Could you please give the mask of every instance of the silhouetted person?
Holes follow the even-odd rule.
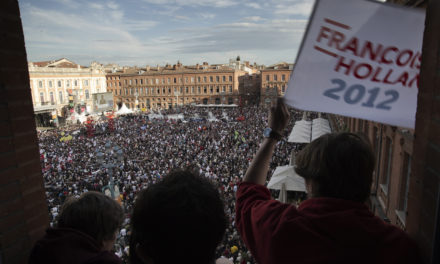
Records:
[[[97,192],[86,192],[78,198],[69,198],[63,205],[58,220],[57,227],[48,229],[45,236],[35,244],[30,256],[29,263],[73,263],[77,264],[82,263],[106,263],[111,264],[121,263],[120,259],[111,251],[115,242],[117,234],[123,218],[123,212],[121,206],[115,201],[101,193]]]
[[[130,257],[131,263],[173,264],[178,263],[207,264],[214,263],[216,248],[223,238],[227,223],[224,205],[217,188],[207,179],[188,171],[179,170],[170,173],[159,182],[150,186],[139,193],[135,202],[132,218],[132,235],[130,243]]]

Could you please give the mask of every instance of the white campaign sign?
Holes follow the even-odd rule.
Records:
[[[417,97],[425,14],[424,10],[408,8],[364,0],[317,0],[304,40],[285,95],[286,103],[298,109],[331,113],[365,119],[408,128],[414,128],[417,103]]]

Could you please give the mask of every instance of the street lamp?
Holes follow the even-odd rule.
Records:
[[[108,195],[108,191],[110,191],[110,196],[114,199],[119,196],[119,189],[117,185],[115,185],[113,176],[114,172],[114,168],[118,167],[118,166],[123,160],[123,152],[121,148],[117,145],[113,146],[111,142],[107,141],[108,142],[104,145],[105,151],[103,152],[97,151],[96,156],[97,161],[102,167],[106,168],[107,171],[110,178],[108,185],[102,187],[102,192]],[[106,155],[108,157],[108,161],[105,160]]]

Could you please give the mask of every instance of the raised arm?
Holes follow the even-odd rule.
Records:
[[[250,182],[258,184],[264,185],[266,181],[266,176],[268,171],[271,158],[277,142],[277,140],[273,138],[269,137],[265,137],[257,153],[253,159],[250,166],[246,172],[243,182]],[[283,98],[278,98],[276,105],[271,107],[269,115],[268,123],[269,127],[276,133],[281,134],[288,123],[289,119],[289,113],[287,108],[284,102]]]

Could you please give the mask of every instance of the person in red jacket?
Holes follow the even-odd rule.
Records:
[[[365,203],[369,197],[375,160],[371,146],[362,136],[351,133],[337,133],[327,134],[315,140],[305,147],[296,157],[295,172],[305,179],[309,198],[297,207],[290,204],[284,204],[271,198],[269,190],[265,186],[269,165],[275,146],[288,122],[289,116],[288,110],[280,98],[276,106],[272,108],[269,117],[269,131],[265,133],[266,137],[246,173],[236,195],[236,226],[242,238],[259,264],[310,263],[421,263],[417,247],[405,232],[398,228],[385,222],[371,213]]]

